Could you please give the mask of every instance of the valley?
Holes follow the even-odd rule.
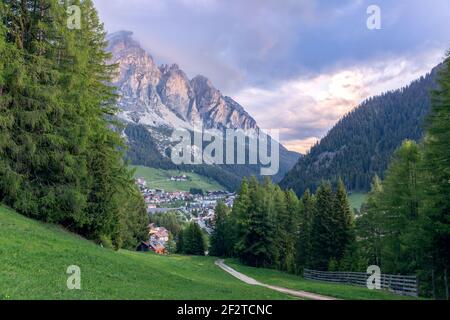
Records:
[[[141,166],[131,166],[131,169],[136,169],[135,178],[139,178],[141,177],[145,179],[149,188],[156,189],[162,189],[166,191],[189,191],[193,188],[205,191],[226,191],[226,188],[214,180],[210,178],[196,174],[196,173],[187,171],[169,170],[159,169]],[[182,181],[175,181],[171,179],[177,176],[185,176],[189,178]]]

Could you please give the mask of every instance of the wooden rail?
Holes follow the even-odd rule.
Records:
[[[328,272],[305,269],[304,272],[304,278],[310,280],[314,280],[327,282],[342,283],[363,286],[367,286],[367,281],[370,275],[362,272]],[[419,294],[419,288],[417,276],[407,276],[399,275],[381,274],[381,288],[396,294],[417,297]]]

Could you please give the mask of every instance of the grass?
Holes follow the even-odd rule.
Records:
[[[360,210],[362,206],[362,204],[366,201],[367,197],[367,194],[365,193],[352,193],[350,194],[349,195],[349,199],[350,205],[353,209],[357,209]]]
[[[141,300],[150,299],[154,300],[201,299],[227,299],[231,300],[246,299],[290,299],[290,297],[264,288],[247,285],[234,278],[214,265],[215,258],[201,257],[175,256],[168,257],[127,251],[117,252],[102,248],[91,242],[65,231],[58,227],[28,219],[10,210],[0,206],[0,299],[20,300],[25,299],[42,299],[46,300],[61,299],[134,299]],[[68,277],[66,271],[69,265],[78,265],[81,269],[81,290],[68,290],[66,285]]]
[[[145,179],[149,188],[158,189],[163,189],[168,192],[179,191],[188,191],[192,188],[201,189],[205,191],[223,191],[227,189],[214,180],[191,172],[186,172],[174,170],[165,170],[152,168],[141,166],[130,166],[136,170],[135,177],[141,177]],[[173,176],[180,176],[185,175],[189,177],[191,180],[178,182],[169,180]]]
[[[416,298],[396,295],[390,293],[386,291],[377,290],[377,291],[367,289],[367,288],[349,285],[337,284],[315,281],[306,280],[298,276],[282,272],[276,270],[260,269],[241,265],[236,260],[226,260],[226,264],[240,272],[245,274],[263,283],[287,288],[289,289],[305,291],[333,297],[346,300],[411,300]]]

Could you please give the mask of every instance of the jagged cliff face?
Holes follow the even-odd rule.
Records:
[[[111,62],[119,65],[120,71],[114,80],[113,85],[117,87],[120,95],[119,104],[121,111],[119,115],[123,120],[152,127],[185,128],[191,128],[195,125],[202,125],[208,129],[216,128],[221,129],[228,128],[257,129],[256,121],[236,102],[229,97],[225,97],[213,85],[210,80],[202,76],[197,76],[191,81],[187,76],[177,65],[167,66],[168,65],[158,66],[153,59],[132,37],[132,32],[121,31],[108,36],[109,44],[108,50],[112,53],[113,57]]]

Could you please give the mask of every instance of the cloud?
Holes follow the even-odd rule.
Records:
[[[302,77],[280,83],[271,89],[254,87],[245,88],[235,94],[235,99],[241,104],[245,106],[250,113],[254,115],[261,127],[265,129],[280,129],[281,142],[291,149],[304,151],[309,149],[314,143],[325,135],[339,119],[369,97],[394,89],[400,88],[427,73],[443,59],[443,52],[438,50],[421,54],[416,56],[378,59],[374,62],[367,62],[341,69],[337,68],[316,76]]]
[[[302,154],[306,154],[320,139],[316,137],[309,137],[311,138],[307,138],[298,140],[290,140],[284,143],[284,146],[289,150],[298,152]]]

